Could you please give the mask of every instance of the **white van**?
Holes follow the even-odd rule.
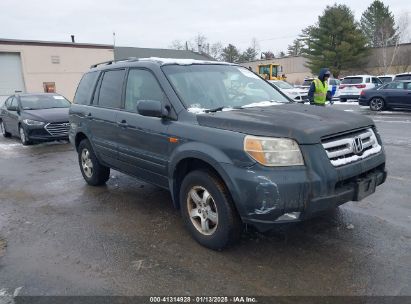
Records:
[[[349,76],[345,77],[341,82],[340,89],[340,95],[339,97],[341,102],[345,102],[350,99],[358,100],[359,97],[362,90],[370,89],[381,85],[382,81],[375,76],[369,75],[357,75],[353,76]]]

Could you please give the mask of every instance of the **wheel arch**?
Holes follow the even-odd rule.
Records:
[[[224,184],[227,188],[230,195],[235,205],[236,198],[233,189],[234,188],[228,175],[223,168],[219,165],[217,161],[213,159],[206,155],[195,153],[191,154],[187,154],[177,160],[175,160],[169,170],[170,174],[169,182],[169,186],[171,194],[174,207],[178,209],[180,208],[179,195],[180,197],[180,187],[183,180],[186,175],[190,172],[196,170],[208,170],[214,174],[221,179]]]
[[[74,142],[77,153],[78,151],[78,147],[81,141],[85,139],[89,139],[88,138],[83,132],[78,132],[75,137],[75,142]]]

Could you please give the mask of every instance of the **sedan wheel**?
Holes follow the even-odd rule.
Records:
[[[381,98],[373,98],[370,102],[370,109],[373,111],[379,111],[383,110],[384,106],[384,100]]]
[[[30,143],[30,141],[28,139],[23,127],[20,126],[19,129],[19,131],[21,142],[23,145],[29,145]]]

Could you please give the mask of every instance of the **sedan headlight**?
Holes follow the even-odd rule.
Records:
[[[289,166],[304,165],[304,161],[298,144],[295,140],[284,138],[277,138],[259,137],[247,135],[244,140],[244,150],[254,159],[259,163],[265,166]]]
[[[45,124],[44,122],[40,121],[33,120],[29,119],[24,119],[23,122],[28,125],[35,126],[41,126]]]

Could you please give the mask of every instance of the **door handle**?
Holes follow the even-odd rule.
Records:
[[[127,120],[123,120],[119,122],[117,122],[117,124],[118,126],[124,128],[128,127],[128,125],[126,121]]]

